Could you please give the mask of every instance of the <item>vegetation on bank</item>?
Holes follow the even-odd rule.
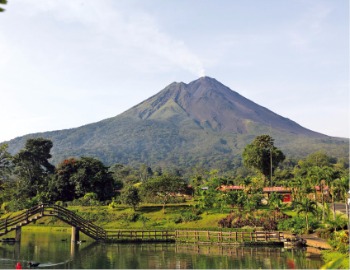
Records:
[[[233,228],[243,230],[284,230],[300,234],[314,232],[328,240],[336,239],[338,232],[347,229],[347,220],[330,207],[335,201],[346,202],[349,188],[349,160],[332,158],[322,151],[314,153],[299,161],[287,159],[281,151],[275,147],[273,139],[266,134],[254,139],[252,143],[246,146],[240,165],[234,172],[221,172],[217,170],[206,171],[198,166],[193,168],[191,174],[172,168],[152,168],[142,163],[138,169],[119,164],[108,167],[94,157],[69,158],[54,166],[50,163],[52,142],[44,138],[28,140],[24,148],[13,156],[8,153],[6,144],[0,145],[0,197],[1,211],[4,216],[38,204],[42,202],[53,202],[67,207],[83,217],[96,223],[107,229],[191,229],[228,229]],[[282,198],[278,193],[264,194],[263,188],[267,186],[281,186],[290,188],[294,200],[288,204],[282,203]],[[54,217],[39,220],[36,225],[64,225]],[[238,185],[244,188],[239,190],[223,191],[219,189],[222,185]],[[340,246],[341,241],[333,240],[337,251],[343,255],[345,249]]]

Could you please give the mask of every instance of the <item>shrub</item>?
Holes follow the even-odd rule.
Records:
[[[255,212],[250,212],[246,213],[244,217],[240,214],[235,218],[232,213],[225,218],[221,219],[218,223],[220,227],[225,228],[240,228],[248,226],[253,227],[261,227],[265,230],[271,231],[272,230],[276,230],[278,221],[289,217],[285,215],[276,211],[266,213],[261,212],[257,212],[261,215],[257,217]]]
[[[67,207],[67,203],[66,203],[62,201],[56,201],[55,204],[56,205],[63,207]]]
[[[306,233],[306,223],[304,218],[303,217],[295,216],[295,217],[284,219],[278,222],[277,226],[278,230],[284,230],[299,234]],[[313,230],[317,228],[319,224],[319,223],[315,218],[311,218],[309,221],[309,230]]]
[[[10,212],[11,208],[11,206],[10,202],[3,202],[1,206],[1,210],[5,212],[6,213]]]
[[[199,220],[201,217],[198,215],[194,214],[190,212],[184,212],[183,214],[183,218],[184,222],[187,222]]]
[[[108,206],[110,209],[114,209],[118,207],[120,204],[121,203],[113,199],[112,202],[110,202]]]
[[[349,232],[346,230],[343,231],[335,232],[331,235],[331,238],[329,242],[333,249],[333,250],[338,251],[341,253],[346,254],[349,250]]]
[[[134,212],[132,213],[123,213],[117,217],[119,218],[117,219],[121,219],[122,221],[129,222],[136,222],[138,219],[140,215],[140,214]]]
[[[173,220],[175,224],[178,224],[183,222],[182,216],[180,215],[179,215],[175,217],[174,218]]]
[[[191,212],[183,212],[182,215],[179,215],[177,216],[173,219],[174,223],[179,224],[177,223],[188,222],[195,221],[200,219],[202,218],[198,215]]]

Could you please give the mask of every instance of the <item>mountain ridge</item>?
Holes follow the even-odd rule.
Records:
[[[54,145],[52,150],[53,162],[57,163],[68,157],[91,156],[99,158],[108,165],[118,163],[135,165],[141,163],[152,165],[166,166],[170,164],[178,166],[191,166],[199,163],[210,167],[222,163],[231,163],[234,158],[239,158],[244,147],[257,136],[263,134],[269,134],[275,139],[275,143],[284,152],[294,157],[301,157],[323,148],[332,155],[348,156],[347,150],[350,140],[332,137],[306,129],[290,119],[281,116],[260,105],[242,96],[211,77],[202,77],[187,84],[182,82],[173,82],[156,94],[116,116],[76,128],[47,132],[31,134],[16,138],[8,142],[10,153],[16,153],[23,147],[26,139],[36,137],[44,137],[52,140]]]

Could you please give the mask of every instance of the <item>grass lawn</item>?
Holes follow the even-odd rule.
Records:
[[[181,204],[167,204],[163,213],[162,205],[156,204],[144,204],[139,206],[135,211],[130,207],[119,205],[115,208],[111,208],[107,206],[70,206],[67,208],[80,216],[106,229],[135,229],[152,230],[198,229],[207,229],[216,230],[219,228],[218,221],[228,215],[231,209],[225,209],[224,213],[214,209],[207,212],[200,213],[193,207],[191,203],[185,203]],[[39,230],[50,227],[55,228],[69,228],[70,226],[56,217],[44,217],[24,227],[27,229],[34,230]],[[1,218],[5,218],[8,214],[1,216]],[[12,213],[11,216],[19,213]]]

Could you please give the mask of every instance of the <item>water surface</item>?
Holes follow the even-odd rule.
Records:
[[[210,245],[178,244],[160,243],[154,244],[113,244],[97,243],[82,235],[81,239],[87,241],[80,244],[71,244],[69,231],[38,232],[24,231],[22,235],[22,242],[17,244],[0,243],[0,269],[14,269],[17,262],[21,262],[23,268],[27,267],[29,261],[40,262],[39,269],[118,269],[294,269],[318,269],[323,264],[320,258],[307,258],[304,249],[286,249],[278,247],[245,247]]]

